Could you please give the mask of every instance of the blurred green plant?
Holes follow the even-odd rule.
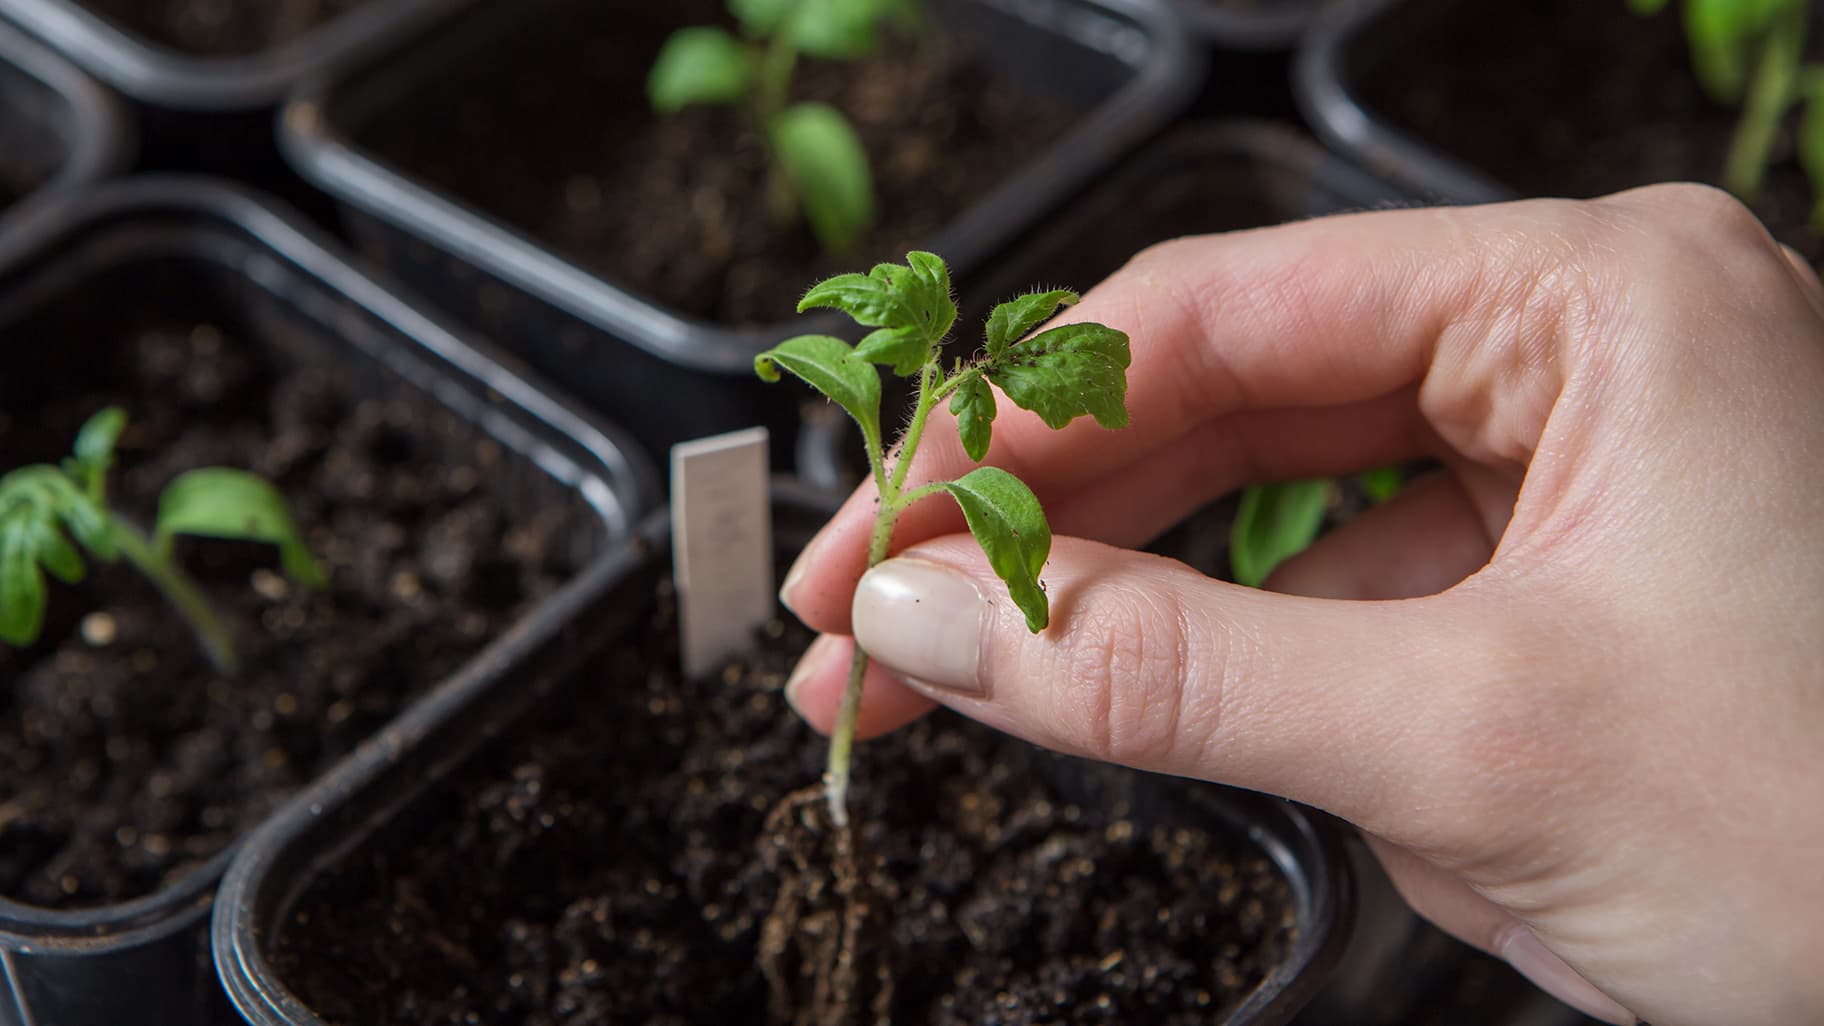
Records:
[[[150,580],[190,624],[212,664],[223,674],[237,673],[238,663],[232,638],[199,589],[174,558],[174,540],[179,535],[264,542],[278,546],[282,568],[292,579],[316,589],[328,586],[327,577],[302,540],[283,497],[268,481],[248,472],[226,468],[190,470],[171,481],[160,496],[156,526],[150,538],[107,504],[107,476],[115,460],[115,446],[126,424],[125,411],[112,406],[92,416],[79,430],[71,456],[58,465],[38,464],[17,468],[0,478],[0,640],[19,647],[35,643],[42,630],[48,595],[46,573],[69,585],[81,582],[87,573],[79,548],[106,564],[124,558]]]
[[[1339,484],[1327,478],[1252,486],[1243,493],[1235,520],[1231,526],[1230,547],[1231,573],[1236,582],[1249,587],[1260,587],[1280,564],[1304,551],[1316,540]],[[1385,502],[1400,491],[1404,477],[1399,467],[1384,467],[1358,474],[1355,480],[1373,503]]]
[[[1824,230],[1824,65],[1804,62],[1812,0],[1684,0],[1681,13],[1695,74],[1705,91],[1718,102],[1742,109],[1726,160],[1722,185],[1743,200],[1751,202],[1760,195],[1782,125],[1794,108],[1802,109],[1797,131],[1797,157],[1813,188],[1812,223]],[[1672,0],[1626,0],[1635,13],[1646,17],[1664,12]]]
[[[648,96],[656,111],[670,115],[692,104],[727,105],[744,109],[766,146],[769,159],[769,202],[775,218],[788,224],[802,214],[823,247],[834,254],[848,253],[874,221],[876,205],[874,183],[867,154],[853,126],[836,108],[820,102],[790,102],[792,80],[800,57],[854,61],[876,52],[886,27],[914,28],[920,18],[916,0],[729,0],[729,8],[741,28],[741,37],[716,27],[692,27],[677,31],[664,44],[647,79]]]

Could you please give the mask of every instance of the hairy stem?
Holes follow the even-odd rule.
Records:
[[[1810,8],[1809,2],[1789,4],[1767,35],[1725,165],[1724,186],[1744,201],[1751,201],[1759,195],[1781,122],[1797,99],[1797,88]]]
[[[217,617],[198,586],[170,557],[152,544],[139,529],[118,514],[110,514],[114,535],[120,553],[159,589],[165,597],[190,624],[208,659],[218,672],[226,676],[238,674],[239,664],[230,633]]]
[[[832,731],[825,776],[826,794],[832,819],[839,829],[848,826],[846,800],[851,770],[851,759],[855,730],[860,708],[863,686],[870,659],[858,643],[854,648],[847,682],[835,727]],[[868,567],[872,568],[885,560],[889,551],[893,527],[898,511],[896,505],[883,501],[869,547]]]
[[[932,486],[916,489],[908,495],[903,493],[904,484],[931,410],[936,405],[939,389],[934,387],[939,377],[935,359],[922,369],[914,415],[900,446],[893,472],[882,479],[878,469],[885,463],[878,453],[870,451],[869,457],[881,486],[878,512],[869,547],[867,565],[870,569],[885,561],[889,553],[894,525],[902,512],[913,502],[933,493]],[[859,714],[863,684],[870,659],[858,643],[854,649],[847,684],[830,741],[825,776],[825,789],[832,821],[841,829],[848,824],[846,805],[855,729]]]

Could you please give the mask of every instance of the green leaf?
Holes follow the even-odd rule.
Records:
[[[833,277],[812,287],[798,305],[799,313],[816,308],[833,308],[847,313],[861,325],[884,329],[868,335],[857,348],[857,355],[871,362],[893,364],[896,373],[907,377],[924,365],[954,323],[958,311],[950,293],[950,280],[946,264],[932,253],[910,252],[907,265],[881,263],[866,274],[852,273]]]
[[[1364,472],[1357,476],[1358,481],[1373,502],[1384,503],[1397,495],[1403,486],[1404,478],[1402,471],[1398,466],[1387,466]]]
[[[33,543],[33,516],[16,506],[13,514],[0,521],[0,639],[17,646],[29,645],[36,641],[42,629],[47,593],[46,583],[38,564]]]
[[[695,27],[676,31],[665,43],[649,74],[646,91],[654,109],[663,114],[671,114],[691,104],[729,104],[741,101],[752,88],[754,77],[754,60],[749,48],[729,34],[717,28]]]
[[[828,252],[842,253],[850,251],[875,218],[874,185],[865,148],[844,116],[834,108],[822,103],[803,103],[792,106],[774,118],[768,128],[774,151],[820,243]]]
[[[952,292],[951,278],[946,262],[934,253],[914,251],[907,254],[909,277],[903,287],[908,309],[934,345],[940,343],[953,327],[958,311]]]
[[[279,548],[282,567],[289,577],[312,588],[326,587],[329,580],[304,543],[282,495],[272,484],[255,474],[228,468],[205,468],[184,473],[170,483],[160,497],[156,532],[158,545],[164,548],[175,534],[270,543]]]
[[[80,555],[53,522],[40,519],[27,520],[24,528],[36,560],[44,569],[66,584],[79,584],[86,576],[86,568]]]
[[[1035,633],[1045,629],[1049,620],[1048,600],[1038,578],[1049,555],[1052,536],[1042,508],[1032,491],[1014,475],[995,467],[982,467],[944,486],[961,507],[971,531],[998,576],[1007,584],[1011,597],[1024,614],[1028,628]]]
[[[878,452],[880,445],[879,412],[881,389],[879,376],[870,364],[858,357],[847,342],[828,336],[807,335],[789,339],[755,358],[755,372],[768,383],[780,380],[781,370],[788,371],[846,410],[862,429],[869,452]]]
[[[1017,406],[1036,413],[1053,429],[1062,428],[1079,415],[1089,414],[1104,428],[1121,428],[1129,422],[1126,407],[1126,370],[1132,361],[1126,334],[1093,322],[1058,327],[1011,345],[982,365],[985,373]]]
[[[986,352],[991,359],[1000,355],[1008,346],[1021,340],[1035,328],[1051,318],[1061,306],[1075,305],[1081,297],[1069,290],[1055,290],[1024,295],[995,306],[986,324]]]
[[[1251,487],[1244,494],[1231,533],[1230,558],[1235,581],[1246,586],[1259,588],[1278,565],[1307,548],[1317,536],[1328,505],[1331,483],[1326,480],[1312,480]]]
[[[72,458],[66,462],[65,469],[83,490],[98,498],[103,494],[106,477],[114,462],[114,450],[119,437],[125,428],[127,416],[121,407],[108,407],[91,416],[80,429],[74,444]]]
[[[979,462],[984,458],[990,445],[992,424],[997,412],[993,390],[985,379],[973,374],[964,379],[953,394],[949,408],[957,419],[960,439],[971,460]]]
[[[924,333],[915,327],[879,328],[866,336],[856,345],[855,354],[867,362],[891,365],[895,374],[906,377],[916,374],[930,358],[931,347]]]
[[[798,52],[821,59],[854,59],[872,53],[879,45],[879,27],[888,23],[915,25],[913,5],[904,0],[730,0],[729,7],[748,34],[760,39],[782,34]]]
[[[797,309],[800,314],[816,308],[836,309],[849,314],[858,324],[871,327],[911,327],[912,315],[904,304],[903,297],[894,289],[893,266],[882,264],[869,274],[851,273],[836,276],[814,285],[799,302]]]

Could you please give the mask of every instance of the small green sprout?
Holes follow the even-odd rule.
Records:
[[[1126,372],[1131,359],[1127,335],[1097,323],[1078,323],[1032,333],[1060,309],[1079,300],[1066,289],[1027,294],[995,307],[987,321],[982,351],[945,369],[942,348],[957,317],[947,264],[932,253],[912,252],[904,265],[880,264],[867,274],[844,274],[815,285],[797,306],[800,313],[816,308],[841,309],[871,331],[856,346],[830,336],[801,336],[784,342],[755,359],[756,373],[771,383],[790,371],[847,411],[859,425],[880,503],[868,553],[869,568],[888,558],[895,522],[910,506],[927,497],[947,492],[959,505],[969,528],[1034,633],[1048,626],[1050,605],[1038,577],[1049,555],[1052,535],[1043,511],[1032,491],[1014,475],[995,467],[980,467],[957,480],[908,485],[909,472],[933,408],[948,398],[966,454],[977,462],[986,456],[996,413],[995,389],[1057,430],[1083,414],[1109,429],[1127,426]],[[850,754],[869,655],[857,646],[829,752],[825,786],[833,822],[845,827]],[[872,364],[886,364],[897,376],[918,379],[914,411],[889,468],[880,428],[881,379]]]
[[[792,79],[799,56],[853,61],[875,52],[883,26],[916,24],[916,0],[728,0],[745,40],[714,26],[679,29],[664,43],[647,80],[648,97],[657,112],[670,115],[693,104],[732,105],[745,109],[769,154],[769,198],[774,217],[789,224],[802,212],[822,246],[831,253],[848,253],[875,219],[875,190],[867,154],[854,128],[840,112],[825,103],[789,103]]]
[[[1337,484],[1325,478],[1252,486],[1243,493],[1230,536],[1231,571],[1235,582],[1250,587],[1261,587],[1278,565],[1309,548],[1318,536]],[[1355,479],[1373,503],[1390,500],[1403,487],[1403,475],[1399,467],[1384,467],[1358,474]]]
[[[1794,108],[1803,106],[1797,137],[1798,160],[1811,181],[1814,198],[1812,222],[1824,230],[1824,65],[1803,62],[1812,0],[1684,0],[1683,19],[1695,73],[1707,93],[1720,103],[1742,106],[1742,113],[1725,164],[1723,186],[1749,203],[1759,196],[1782,123]],[[1643,16],[1663,13],[1671,0],[1627,0],[1632,11]]]
[[[125,411],[113,406],[96,413],[80,428],[72,455],[59,466],[43,464],[24,466],[0,477],[0,640],[19,647],[35,643],[42,629],[47,599],[46,573],[68,584],[80,583],[87,569],[77,546],[105,564],[123,557],[145,575],[190,623],[213,666],[226,675],[239,669],[231,637],[197,587],[174,559],[173,542],[178,535],[264,542],[278,546],[282,568],[291,578],[314,589],[328,586],[326,575],[304,544],[282,497],[271,484],[251,473],[227,468],[203,468],[179,475],[161,494],[155,531],[150,539],[107,503],[107,474],[113,465],[115,445],[126,424]]]

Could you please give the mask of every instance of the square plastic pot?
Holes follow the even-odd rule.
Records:
[[[394,760],[358,758],[300,798],[245,846],[227,875],[213,921],[220,973],[242,1015],[254,1026],[325,1026],[325,1020],[287,987],[271,958],[301,896],[341,862],[384,847],[393,820],[410,815],[415,802],[448,796],[446,776],[485,744],[511,732],[535,703],[524,693],[499,686],[487,691],[446,692],[418,711],[417,745]],[[1350,929],[1353,881],[1340,840],[1327,818],[1272,797],[1058,758],[1041,761],[1040,771],[1060,796],[1092,808],[1124,800],[1139,819],[1198,825],[1245,840],[1248,848],[1265,856],[1286,879],[1296,935],[1283,959],[1223,1022],[1234,1025],[1286,1023],[1325,977]],[[658,582],[670,570],[668,519],[654,516],[642,533],[649,552],[625,559],[613,589],[619,601],[597,621],[604,632],[636,645]],[[774,536],[782,558],[796,552],[833,510],[829,497],[780,478],[774,485]],[[590,700],[587,687],[540,697],[543,703]]]
[[[386,45],[390,40],[409,34],[471,0],[371,0],[288,41],[261,51],[231,56],[204,56],[185,52],[146,37],[77,0],[0,0],[0,13],[133,101],[150,108],[207,113],[251,110],[276,104],[298,80]]]
[[[786,323],[741,327],[702,321],[662,306],[584,268],[498,218],[384,162],[361,141],[371,125],[422,104],[436,104],[481,61],[506,62],[510,48],[524,46],[529,26],[558,24],[596,0],[520,0],[478,4],[430,36],[298,91],[283,113],[280,141],[295,168],[345,206],[352,234],[398,278],[512,348],[516,354],[590,404],[630,424],[654,452],[685,438],[766,422],[784,442],[797,422],[797,398],[761,388],[753,378],[752,357],[782,338],[803,332],[842,333],[853,329],[838,317],[802,317]],[[1004,181],[922,245],[948,259],[959,282],[1188,105],[1201,78],[1202,59],[1166,0],[938,0],[930,9],[956,39],[994,41],[995,72],[1030,91],[1056,96],[1083,112],[1078,122],[1056,143],[1008,171]]]
[[[348,368],[359,397],[407,397],[452,415],[504,453],[493,486],[506,504],[559,497],[579,524],[567,554],[581,570],[472,658],[429,693],[534,687],[542,675],[555,674],[595,636],[589,615],[617,573],[619,553],[656,490],[646,463],[614,434],[558,403],[420,310],[355,270],[308,230],[249,195],[197,180],[129,180],[79,197],[0,242],[0,335],[18,347],[28,342],[19,326],[117,293],[108,284],[151,273],[175,284],[165,299],[236,324],[274,369],[322,361]],[[161,891],[122,904],[57,911],[0,899],[0,1025],[133,1023],[139,1026],[188,1026],[231,1021],[208,950],[207,918],[217,884],[233,853],[232,845]],[[407,711],[349,757],[387,762],[412,743],[419,720]],[[269,326],[285,324],[283,351]]]
[[[27,217],[54,197],[71,192],[119,170],[132,157],[132,137],[120,103],[106,89],[15,28],[0,21],[0,141],[0,233],[13,221]]]

